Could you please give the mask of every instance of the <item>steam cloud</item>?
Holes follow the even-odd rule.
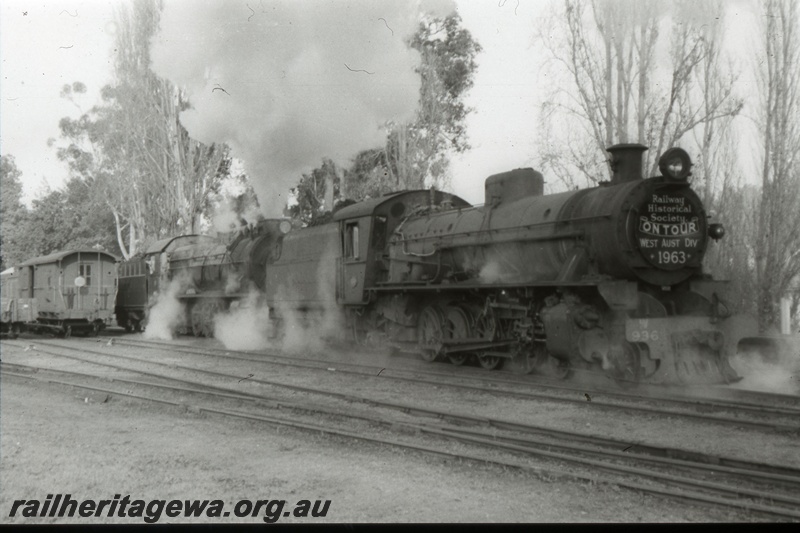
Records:
[[[237,157],[243,159],[260,202],[267,215],[280,214],[290,187],[294,186],[302,174],[317,166],[325,156],[343,165],[360,150],[381,145],[386,135],[380,129],[388,120],[408,120],[417,106],[420,81],[414,70],[420,55],[406,45],[406,39],[416,30],[422,11],[443,17],[453,9],[451,2],[403,0],[298,1],[212,0],[202,2],[173,0],[165,3],[160,32],[152,42],[153,71],[186,89],[193,108],[182,113],[180,119],[193,137],[205,143],[228,142]]]
[[[260,294],[252,290],[243,301],[230,309],[228,313],[221,313],[215,316],[214,335],[226,348],[234,350],[258,350],[269,346],[272,330],[269,320],[269,309],[260,302]]]
[[[743,379],[732,387],[738,388],[785,394],[800,394],[800,341],[787,339],[786,344],[777,354],[765,358],[757,351],[740,352],[731,358],[731,365]]]
[[[291,353],[304,353],[320,351],[325,347],[325,341],[342,337],[344,330],[344,318],[340,308],[336,305],[335,290],[335,248],[321,250],[322,258],[318,265],[315,277],[318,281],[313,299],[320,305],[308,310],[301,310],[294,304],[300,295],[295,293],[297,288],[285,285],[277,287],[276,310],[283,324],[276,329],[270,319],[270,310],[260,293],[253,291],[240,303],[235,305],[226,313],[218,314],[215,318],[214,336],[228,349],[239,350],[253,350],[272,348]]]
[[[155,305],[149,310],[147,326],[142,336],[147,339],[170,340],[174,338],[174,332],[181,319],[183,312],[183,307],[177,297],[182,284],[181,279],[177,278],[171,280],[165,291],[163,288],[156,296],[157,299]]]

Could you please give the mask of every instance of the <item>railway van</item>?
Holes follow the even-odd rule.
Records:
[[[58,252],[35,258],[18,265],[15,295],[20,301],[33,300],[36,311],[35,319],[27,326],[34,331],[47,331],[68,337],[75,333],[94,335],[112,323],[117,286],[117,257],[107,252],[87,249]]]

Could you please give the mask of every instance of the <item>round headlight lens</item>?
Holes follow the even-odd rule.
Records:
[[[663,176],[671,181],[686,181],[691,174],[691,170],[692,162],[687,152],[679,148],[671,148],[664,153],[659,160],[659,168]]]
[[[714,240],[718,240],[724,237],[725,233],[725,227],[720,223],[709,224],[708,231],[708,235]]]

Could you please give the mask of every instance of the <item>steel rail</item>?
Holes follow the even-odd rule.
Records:
[[[507,461],[491,460],[476,455],[450,452],[428,446],[415,445],[391,439],[377,438],[338,429],[280,418],[202,406],[198,406],[197,411],[238,418],[260,421],[274,425],[285,426],[386,445],[396,446],[437,455],[478,461],[485,463],[528,470],[540,475],[553,475],[583,481],[597,481],[597,477],[531,467]],[[632,474],[679,486],[714,490],[729,495],[737,495],[798,505],[800,500],[767,493],[739,489],[715,483],[709,483],[618,465],[577,458],[577,462],[617,474]],[[800,512],[793,510],[736,499],[730,500],[705,493],[678,491],[613,479],[601,481],[632,489],[657,494],[763,513],[773,516],[800,519]],[[58,384],[179,407],[187,407],[184,403],[110,389],[2,371],[4,373],[22,378]],[[548,456],[540,450],[533,450],[527,447],[506,443],[499,443],[493,439],[460,435],[455,439],[474,444],[481,444],[531,455]],[[576,458],[561,454],[549,454],[550,458],[575,463]],[[448,431],[421,428],[429,434],[437,434],[447,437]],[[104,378],[90,375],[81,375],[85,377]]]
[[[590,402],[585,399],[587,388],[568,388],[580,394],[580,398],[572,398],[539,392],[490,388],[460,383],[443,383],[442,381],[415,377],[392,375],[396,373],[414,373],[419,371],[376,367],[370,367],[381,371],[379,375],[337,368],[339,372],[370,377],[449,387],[527,399],[547,400],[591,406],[593,408],[624,410],[649,414],[661,414],[737,426],[746,426],[762,429],[773,429],[781,431],[800,431],[800,425],[780,424],[759,419],[755,420],[701,413],[679,411],[641,405],[621,404],[605,401],[594,396]],[[624,401],[640,400],[669,402],[676,406],[685,408],[747,411],[757,416],[771,415],[791,417],[796,416],[800,418],[800,410],[770,407],[740,406],[734,403],[716,404],[707,401],[653,398],[628,395],[597,390],[592,390],[593,394],[603,396],[615,396]],[[197,348],[187,347],[176,349],[174,345],[162,344],[173,352],[267,363],[263,358],[243,357],[239,355],[230,355],[231,352],[238,354],[243,352],[233,350],[199,349],[210,353],[199,353]],[[311,365],[293,362],[291,357],[267,354],[267,357],[283,359],[276,363],[285,366],[306,368],[327,371],[331,364],[361,367],[368,366],[352,363],[334,363],[305,358]],[[483,378],[463,377],[450,374],[430,373],[439,377],[448,377],[452,379],[463,379],[479,380]],[[523,382],[502,382],[524,386]],[[562,388],[547,385],[543,385],[550,388]]]
[[[338,398],[346,401],[364,403],[408,413],[415,413],[426,416],[463,423],[477,424],[524,433],[545,433],[552,437],[567,440],[579,440],[596,445],[600,444],[617,449],[632,449],[652,455],[695,462],[749,469],[751,471],[775,471],[788,472],[800,478],[800,470],[722,457],[676,449],[605,438],[586,434],[553,429],[505,420],[465,414],[379,400],[327,390],[287,384],[255,378],[250,378],[248,382],[278,387],[300,392]],[[180,369],[221,378],[237,380],[240,376],[133,357],[99,352],[93,352],[106,357],[136,361],[166,367],[172,369]],[[82,358],[63,354],[49,353],[56,356],[114,369],[139,373],[160,379],[168,379],[192,385],[207,386],[201,383],[167,376],[160,374]],[[54,345],[57,347],[78,350],[75,348],[62,345]],[[222,388],[230,393],[230,389]]]
[[[411,373],[415,372],[438,377],[447,377],[521,386],[534,386],[579,393],[589,392],[627,400],[656,400],[682,404],[696,405],[705,408],[714,408],[723,409],[727,408],[759,410],[763,409],[774,410],[779,414],[800,415],[800,394],[796,395],[741,389],[715,387],[713,396],[705,394],[685,396],[687,389],[682,387],[680,395],[655,394],[648,389],[644,395],[577,385],[573,386],[562,382],[556,383],[544,381],[536,376],[521,376],[501,378],[490,376],[488,372],[461,367],[460,371],[470,371],[470,374],[462,376],[451,373],[435,372],[424,370],[394,370]],[[282,355],[278,352],[270,350],[240,350],[220,348],[207,348],[181,344],[177,346],[186,349],[200,350],[224,357],[238,358],[230,354],[256,355],[291,361],[303,361],[322,364],[331,362],[314,358]],[[734,401],[718,397],[722,394],[740,396],[751,396],[792,403],[796,407],[781,407],[760,403]],[[138,339],[123,339],[107,337],[107,339],[133,346],[162,346],[166,348],[175,349],[175,343]],[[382,370],[383,366],[360,363],[336,362],[336,364],[367,369]],[[671,389],[675,386],[643,385],[641,387]],[[193,351],[179,350],[185,353],[198,353]],[[256,362],[262,359],[244,358]]]
[[[8,371],[4,367],[15,367],[37,372],[42,371],[78,377],[89,377],[122,384],[159,388],[180,392],[203,394],[228,399],[258,402],[269,402],[279,408],[287,408],[358,419],[369,422],[386,424],[391,426],[402,425],[424,432],[446,432],[450,438],[460,439],[463,435],[529,447],[536,446],[535,450],[549,447],[618,459],[631,460],[671,467],[681,467],[731,475],[750,479],[757,478],[762,481],[786,485],[793,485],[800,490],[800,470],[781,467],[775,469],[790,472],[794,475],[773,473],[762,464],[738,461],[741,467],[725,466],[737,461],[730,459],[696,454],[693,460],[672,458],[664,454],[664,450],[641,445],[632,445],[621,451],[598,448],[598,444],[611,445],[617,449],[621,442],[591,438],[566,432],[525,430],[525,434],[541,434],[556,438],[565,439],[563,444],[540,439],[517,437],[461,428],[442,427],[419,424],[412,425],[404,421],[347,413],[324,406],[285,401],[281,399],[253,393],[234,391],[228,388],[215,386],[189,380],[167,377],[161,378],[193,387],[184,387],[102,376],[58,369],[52,369],[16,363],[0,363],[0,370],[10,375],[29,376]],[[595,447],[572,443],[572,439],[590,443]],[[787,502],[800,506],[800,499],[792,499]],[[512,430],[520,431],[519,426]]]

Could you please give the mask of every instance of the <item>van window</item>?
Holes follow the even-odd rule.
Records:
[[[91,286],[92,268],[92,264],[79,264],[79,275],[85,279],[85,286]]]

